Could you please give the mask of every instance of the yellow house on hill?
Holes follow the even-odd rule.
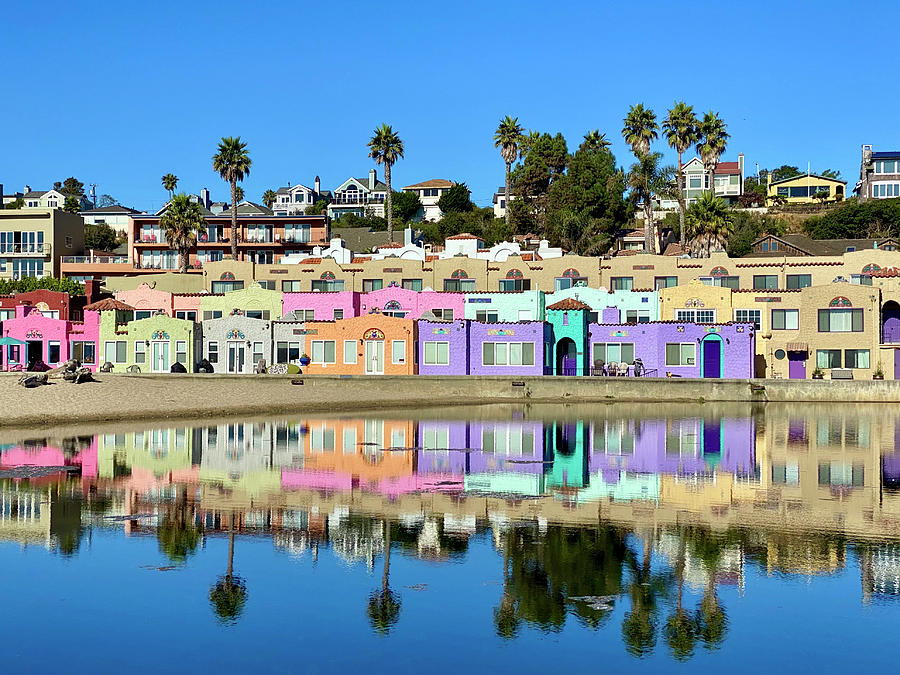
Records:
[[[776,198],[781,198],[787,203],[799,204],[806,203],[814,203],[816,194],[828,194],[824,201],[839,201],[844,199],[846,191],[846,181],[814,174],[803,174],[789,178],[773,181],[770,173],[767,179],[767,201],[771,203]]]

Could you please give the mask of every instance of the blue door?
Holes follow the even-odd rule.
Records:
[[[703,378],[721,378],[721,341],[717,339],[708,339],[703,341]]]

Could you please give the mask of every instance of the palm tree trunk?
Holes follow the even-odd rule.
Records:
[[[232,203],[231,224],[231,231],[230,235],[231,239],[231,246],[232,256],[235,261],[238,261],[237,231],[237,225],[236,180],[232,179],[231,182],[231,199]]]
[[[228,560],[226,574],[226,578],[230,581],[233,576],[234,541],[234,515],[232,512],[229,527],[229,545]]]
[[[679,237],[679,242],[683,253],[686,240],[685,231],[685,207],[684,184],[682,157],[682,153],[678,152],[678,179],[677,183],[678,193],[679,227],[680,232]]]
[[[390,553],[390,522],[385,522],[385,548],[384,563],[382,584],[383,592],[386,594],[389,588]]]
[[[188,268],[188,253],[187,249],[181,249],[180,254],[180,265],[181,273],[186,273]]]
[[[391,165],[389,162],[385,162],[385,181],[387,190],[386,201],[386,212],[389,242],[393,242],[392,201],[391,176]],[[373,185],[371,189],[375,189]]]
[[[504,195],[505,201],[505,207],[504,211],[505,219],[507,226],[510,222],[510,213],[509,209],[510,201],[510,180],[511,162],[506,162],[505,185]]]
[[[655,237],[653,221],[652,198],[648,195],[647,201],[645,205],[645,251],[651,254],[655,254]]]

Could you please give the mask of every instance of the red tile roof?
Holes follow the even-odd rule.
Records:
[[[461,233],[456,235],[445,238],[448,240],[480,240],[481,238],[470,233]]]
[[[389,242],[389,243],[375,247],[380,250],[380,249],[384,249],[391,248],[389,249],[397,248],[401,248],[404,246],[398,242]]]
[[[551,310],[590,310],[590,306],[572,298],[567,298],[546,307],[546,309]]]
[[[133,311],[134,307],[112,298],[106,298],[96,302],[85,306],[83,310],[96,311],[109,311],[113,310],[126,311]]]
[[[716,167],[715,174],[720,175],[740,174],[740,168],[739,163],[735,161],[736,162],[719,162]]]

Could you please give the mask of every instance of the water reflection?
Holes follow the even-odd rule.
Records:
[[[469,547],[487,545],[495,551],[497,588],[489,614],[500,642],[515,640],[527,631],[559,632],[575,626],[617,636],[627,654],[642,658],[661,653],[681,661],[725,647],[750,574],[770,579],[809,579],[851,572],[858,575],[861,603],[894,602],[900,595],[900,417],[885,408],[707,406],[610,406],[554,410],[537,407],[460,410],[450,415],[341,418],[315,417],[108,429],[96,434],[12,435],[0,449],[0,540],[41,546],[67,557],[77,556],[95,528],[132,537],[154,536],[169,568],[189,568],[210,539],[228,540],[224,574],[207,581],[210,610],[219,623],[234,624],[253,606],[249,586],[273,583],[241,574],[235,565],[235,550],[247,536],[270,538],[275,551],[315,562],[325,550],[345,565],[365,567],[377,581],[365,598],[365,616],[374,634],[387,637],[402,627],[412,579],[392,580],[392,558],[473,565]]]

